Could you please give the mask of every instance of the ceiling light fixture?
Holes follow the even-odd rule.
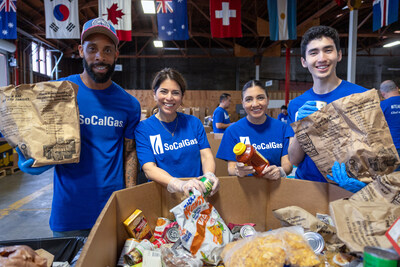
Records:
[[[153,43],[156,48],[162,48],[163,46],[163,42],[159,40],[154,40]]]
[[[391,42],[387,44],[383,45],[383,47],[387,48],[395,46],[400,44],[400,41],[393,41],[395,42]]]
[[[141,0],[141,2],[144,14],[156,14],[155,7],[155,5],[154,0]]]
[[[396,30],[395,32],[394,30],[394,33],[399,34],[400,32],[400,30]]]

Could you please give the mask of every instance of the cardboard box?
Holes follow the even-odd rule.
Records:
[[[312,213],[329,213],[329,202],[344,197],[349,197],[351,193],[334,185],[293,179],[283,179],[279,181],[270,181],[253,177],[240,178],[234,177],[220,177],[220,190],[208,200],[217,210],[226,223],[242,223],[251,222],[256,224],[255,230],[262,231],[281,227],[279,221],[273,216],[272,211],[279,208],[296,205]],[[151,182],[131,188],[121,190],[113,193],[98,218],[86,242],[76,266],[80,267],[93,266],[116,266],[119,257],[125,241],[129,237],[122,222],[136,209],[142,210],[153,230],[157,219],[160,216],[172,219],[173,215],[168,211],[181,202],[182,195],[169,193],[165,188],[158,184]]]
[[[207,133],[207,138],[209,142],[211,149],[216,165],[216,169],[215,174],[217,177],[224,176],[229,176],[228,169],[227,170],[228,165],[227,161],[216,158],[216,155],[218,151],[220,143],[221,143],[222,138],[218,138],[224,134],[213,134]]]

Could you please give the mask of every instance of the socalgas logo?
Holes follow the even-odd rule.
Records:
[[[123,127],[124,122],[123,121],[117,120],[113,117],[111,116],[107,116],[99,117],[95,115],[93,115],[90,117],[85,117],[84,115],[80,114],[80,124],[91,125],[107,126],[112,127]]]
[[[257,150],[273,149],[278,148],[283,148],[283,144],[281,143],[271,142],[265,143],[263,142],[259,144],[254,144],[256,143],[251,144],[249,137],[247,136],[244,137],[240,136],[240,142],[244,143],[245,144],[250,144]]]
[[[160,134],[156,135],[150,135],[150,140],[154,156],[155,155],[163,154],[165,149],[165,151],[174,150],[178,150],[182,148],[198,144],[198,142],[196,138],[192,139],[186,139],[182,140],[179,142],[172,142],[171,144],[167,143],[163,143]]]

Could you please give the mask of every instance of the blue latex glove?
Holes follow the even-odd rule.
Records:
[[[341,187],[353,193],[355,193],[361,189],[366,186],[366,184],[354,178],[351,178],[347,176],[345,165],[344,163],[339,164],[336,160],[333,166],[332,171],[333,177],[329,175],[327,175],[327,177],[335,182]]]
[[[303,106],[299,108],[297,114],[296,121],[298,121],[312,114],[319,109],[316,106],[316,101],[307,101]]]
[[[16,151],[17,151],[19,157],[18,164],[19,168],[24,172],[33,175],[37,175],[41,174],[51,168],[55,166],[53,165],[49,165],[38,167],[31,167],[34,162],[34,159],[31,158],[27,160],[20,150],[19,147],[16,147]]]

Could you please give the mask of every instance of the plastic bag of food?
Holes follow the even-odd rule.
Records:
[[[189,252],[186,250],[181,246],[177,247],[176,249],[171,247],[170,245],[163,245],[161,248],[161,258],[163,266],[170,267],[199,267],[203,266],[203,265],[202,261],[194,256]]]
[[[194,190],[194,194],[186,199],[170,211],[174,214],[179,227],[180,237],[183,247],[190,251],[195,256],[210,264],[217,264],[222,259],[219,255],[220,248],[232,241],[232,235],[229,229],[215,208],[205,200],[199,191]]]
[[[285,264],[292,266],[313,266],[320,263],[319,259],[303,237],[304,231],[302,227],[296,226],[292,227],[280,228],[279,229],[262,233],[258,233],[252,237],[243,239],[227,245],[220,256],[222,256],[226,267],[260,266],[277,267],[281,267]]]

